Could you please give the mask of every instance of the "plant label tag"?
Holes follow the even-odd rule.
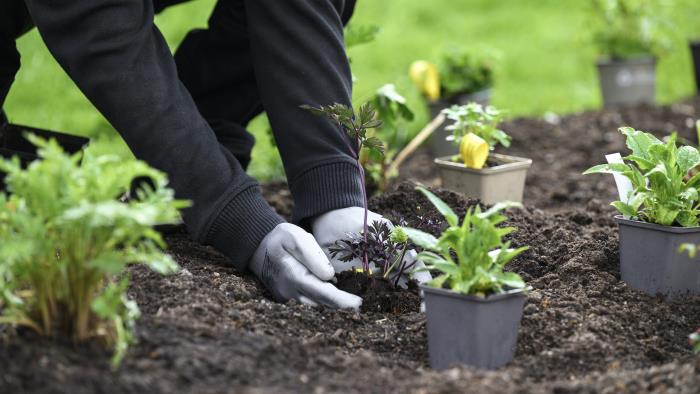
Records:
[[[634,189],[632,184],[630,180],[624,176],[619,174],[613,174],[614,178],[617,188],[620,200],[626,203],[629,201],[630,195]],[[609,164],[620,163],[624,163],[622,157],[619,153],[615,153],[604,156]]]

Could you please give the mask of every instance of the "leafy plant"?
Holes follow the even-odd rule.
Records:
[[[376,265],[382,277],[388,279],[397,287],[401,276],[415,265],[415,261],[409,264],[404,261],[405,254],[410,248],[406,231],[401,227],[395,227],[391,229],[387,223],[382,221],[374,221],[368,228],[367,238],[362,234],[349,234],[347,239],[338,240],[329,250],[331,256],[345,262],[351,262],[357,259],[363,259],[366,255],[368,260]],[[392,276],[393,271],[397,273]]]
[[[498,143],[506,147],[510,146],[511,138],[503,131],[498,129],[498,125],[504,120],[504,113],[492,106],[483,106],[475,102],[472,102],[462,106],[455,105],[442,111],[453,123],[447,126],[446,129],[452,131],[452,135],[447,137],[447,141],[452,141],[455,145],[459,146],[463,138],[470,133],[482,138],[489,145],[489,149],[493,150]]]
[[[347,147],[355,156],[357,168],[360,175],[360,180],[362,192],[364,200],[364,212],[363,237],[367,242],[368,232],[368,209],[365,173],[360,160],[360,152],[365,148],[378,154],[384,154],[384,145],[381,140],[368,134],[369,130],[381,127],[382,122],[376,118],[376,112],[370,103],[363,104],[356,113],[354,109],[343,104],[337,103],[330,105],[315,107],[307,105],[302,105],[301,108],[308,110],[314,115],[326,117],[334,122],[346,133],[349,138]],[[363,268],[368,274],[370,271],[369,260],[366,252],[363,257]]]
[[[491,49],[484,49],[479,52],[472,51],[457,47],[453,47],[444,52],[438,64],[438,70],[440,78],[441,97],[448,99],[458,95],[475,93],[489,88],[493,86],[493,65],[496,52]]]
[[[391,165],[398,151],[397,149],[406,145],[408,137],[408,131],[405,124],[414,119],[414,114],[408,106],[404,97],[397,92],[394,84],[386,84],[378,89],[370,102],[377,112],[377,118],[382,121],[382,125],[375,129],[375,135],[383,141],[385,148],[383,154],[374,150],[365,150],[361,152],[361,161],[369,179],[376,187],[377,193],[384,192],[388,186],[389,182],[398,175],[398,171],[391,170]]]
[[[700,173],[690,177],[688,172],[700,164],[700,154],[697,148],[690,146],[677,147],[675,133],[665,143],[651,134],[628,127],[623,127],[618,130],[626,136],[627,146],[633,153],[625,158],[623,163],[597,165],[587,170],[584,174],[602,173],[619,174],[629,179],[633,187],[626,201],[616,201],[612,203],[623,216],[643,221],[667,226],[678,225],[684,227],[697,227],[700,213],[698,188],[700,184]]]
[[[346,26],[344,33],[344,40],[346,49],[369,43],[375,40],[381,29],[375,25],[358,25],[351,23]]]
[[[414,243],[424,249],[417,257],[426,264],[426,270],[436,270],[442,273],[427,284],[431,287],[441,288],[446,287],[458,293],[485,296],[489,294],[499,293],[512,289],[523,289],[526,285],[518,273],[504,272],[504,266],[529,247],[510,249],[510,241],[503,241],[503,237],[516,230],[511,227],[497,227],[507,219],[501,213],[505,208],[520,207],[519,203],[507,202],[498,203],[483,213],[479,207],[470,207],[461,223],[459,218],[447,204],[426,189],[418,186],[418,188],[444,217],[449,226],[439,238],[416,229],[405,228],[407,235]]]
[[[592,0],[593,19],[596,25],[596,30],[593,39],[600,53],[613,59],[627,59],[641,56],[658,55],[670,48],[670,23],[664,16],[660,2],[656,0]]]
[[[128,275],[119,278],[127,264],[140,263],[161,274],[176,272],[177,266],[173,259],[161,251],[165,244],[159,233],[152,229],[154,225],[178,222],[178,209],[186,206],[186,202],[174,200],[173,191],[166,187],[166,176],[141,161],[124,161],[117,156],[84,154],[67,155],[54,140],[48,141],[29,135],[28,139],[37,146],[39,158],[23,170],[18,159],[0,161],[0,170],[6,173],[5,181],[10,194],[0,193],[0,323],[27,326],[42,335],[65,334],[79,342],[95,338],[114,348],[113,362],[115,367],[124,355],[128,345],[133,339],[132,330],[139,313],[136,303],[127,298]],[[126,204],[117,198],[129,191],[134,179],[147,177],[151,182],[142,182],[135,198]]]

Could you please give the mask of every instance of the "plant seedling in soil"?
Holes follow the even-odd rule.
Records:
[[[659,55],[670,48],[670,29],[672,25],[662,11],[661,2],[654,0],[592,0],[592,19],[596,27],[593,40],[601,54],[615,60],[627,59],[652,55]]]
[[[378,267],[380,276],[390,281],[394,287],[398,286],[399,281],[403,274],[407,272],[415,265],[415,261],[409,264],[404,261],[405,253],[412,248],[405,231],[402,227],[390,228],[386,222],[376,221],[369,226],[367,237],[362,234],[349,234],[347,239],[338,240],[329,250],[332,256],[344,262],[350,262],[356,259],[361,259],[365,256]]]
[[[438,69],[440,77],[441,97],[448,98],[464,94],[470,94],[485,90],[493,86],[493,65],[497,56],[495,50],[488,48],[483,48],[477,52],[468,50],[458,47],[453,47],[444,52],[438,64]]]
[[[372,107],[370,103],[366,103],[361,106],[357,112],[354,109],[343,104],[336,103],[331,105],[315,107],[307,105],[302,105],[301,108],[309,111],[314,115],[326,117],[334,122],[346,133],[349,138],[348,143],[348,148],[355,156],[357,168],[360,176],[360,181],[364,202],[364,211],[363,234],[364,241],[367,242],[369,230],[368,221],[368,208],[365,173],[361,162],[360,153],[363,148],[367,149],[378,154],[384,154],[384,144],[379,138],[368,135],[369,130],[381,127],[383,121],[376,119],[376,112]],[[370,274],[369,257],[366,251],[362,257],[363,268],[366,273]],[[350,141],[354,142],[355,149]]]
[[[175,200],[173,191],[166,187],[166,176],[141,161],[126,161],[111,155],[98,156],[88,153],[69,156],[54,140],[47,141],[28,134],[28,139],[37,146],[40,159],[23,169],[18,158],[0,161],[0,169],[7,174],[5,180],[9,194],[0,193],[0,323],[29,327],[41,335],[65,334],[72,337],[76,342],[97,339],[114,348],[113,365],[117,365],[123,357],[128,345],[133,339],[132,330],[139,313],[136,303],[127,297],[128,276],[120,276],[128,264],[143,264],[159,274],[174,273],[178,268],[173,259],[162,251],[166,244],[153,226],[161,224],[173,224],[179,221],[179,209],[187,206],[186,202]],[[143,182],[134,199],[127,203],[118,201],[118,197],[129,191],[133,180],[142,177],[150,179],[150,183]]]
[[[628,127],[618,129],[626,138],[628,147],[633,153],[624,158],[624,163],[617,163],[597,165],[587,170],[583,174],[606,173],[623,175],[631,181],[633,188],[626,201],[616,201],[612,203],[624,217],[667,226],[695,227],[699,225],[698,220],[700,213],[700,197],[698,191],[700,184],[700,173],[689,177],[689,172],[700,164],[700,152],[693,146],[676,147],[676,134],[671,135],[664,143],[653,135]]]
[[[467,167],[479,169],[485,164],[489,153],[498,143],[509,148],[511,139],[506,133],[498,128],[504,117],[503,112],[492,106],[484,106],[474,102],[460,106],[456,105],[442,111],[446,118],[454,123],[447,126],[446,130],[452,131],[452,135],[448,136],[447,140],[459,147],[462,160]]]
[[[516,230],[512,227],[497,227],[507,219],[501,213],[504,209],[512,207],[522,207],[519,203],[506,202],[498,203],[483,213],[479,207],[470,207],[461,223],[456,213],[444,202],[425,188],[417,187],[444,217],[449,226],[438,239],[420,230],[409,228],[404,229],[414,243],[424,249],[417,257],[426,264],[425,270],[436,270],[442,273],[427,284],[436,288],[447,288],[461,294],[485,296],[500,293],[512,289],[523,289],[527,286],[518,273],[504,272],[504,266],[520,254],[527,250],[527,246],[514,249],[510,248],[510,241],[503,241],[503,237]]]

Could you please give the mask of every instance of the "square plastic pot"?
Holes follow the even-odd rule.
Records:
[[[432,120],[441,113],[443,109],[451,107],[453,105],[463,105],[472,102],[476,102],[482,105],[489,105],[491,97],[491,89],[481,91],[470,94],[458,95],[448,100],[439,100],[428,104]],[[431,149],[434,157],[438,157],[457,154],[457,148],[451,142],[446,141],[446,137],[452,133],[444,128],[448,125],[447,121],[433,132],[431,143]]]
[[[622,280],[632,287],[653,296],[659,296],[670,299],[689,294],[700,294],[700,258],[691,259],[688,254],[679,252],[680,245],[684,243],[700,244],[700,227],[688,228],[665,226],[626,219],[621,216],[615,216],[619,229],[620,271]]]
[[[488,158],[498,163],[496,166],[480,169],[469,168],[462,164],[450,160],[452,156],[443,157],[435,159],[435,163],[438,167],[442,178],[442,187],[478,199],[487,204],[494,204],[501,201],[507,201],[522,202],[527,171],[531,166],[533,160],[524,158],[491,153]]]
[[[700,92],[700,41],[694,41],[689,44],[692,58],[693,62],[693,66],[696,88],[696,92]]]
[[[527,298],[523,290],[516,290],[483,298],[464,295],[449,290],[420,286],[424,293],[426,309],[429,358],[431,367],[437,370],[442,370],[454,365],[460,364],[488,369],[496,369],[510,362],[513,358],[516,349],[518,333],[524,305]]]
[[[643,103],[654,104],[655,98],[656,62],[654,58],[650,57],[648,58],[643,58],[623,60],[602,60],[597,63],[600,85],[603,98],[603,103],[606,108],[613,108]]]

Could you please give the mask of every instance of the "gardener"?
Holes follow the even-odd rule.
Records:
[[[210,19],[208,29],[191,31],[173,58],[162,35],[153,23],[154,12],[179,0],[71,0],[1,0],[0,13],[0,105],[20,64],[14,40],[35,24],[51,53],[90,101],[119,132],[137,157],[166,172],[178,197],[193,201],[193,206],[184,212],[184,221],[193,238],[219,249],[240,270],[250,269],[278,300],[296,299],[304,303],[356,308],[361,304],[361,298],[339,290],[329,283],[337,270],[348,269],[348,264],[331,264],[322,250],[350,232],[360,232],[363,221],[363,198],[353,155],[344,140],[345,134],[328,121],[298,108],[303,104],[351,103],[351,74],[343,43],[343,25],[353,12],[354,0],[219,0]],[[293,223],[285,223],[265,201],[256,182],[245,174],[254,140],[243,127],[265,108],[281,153],[294,202]]]

